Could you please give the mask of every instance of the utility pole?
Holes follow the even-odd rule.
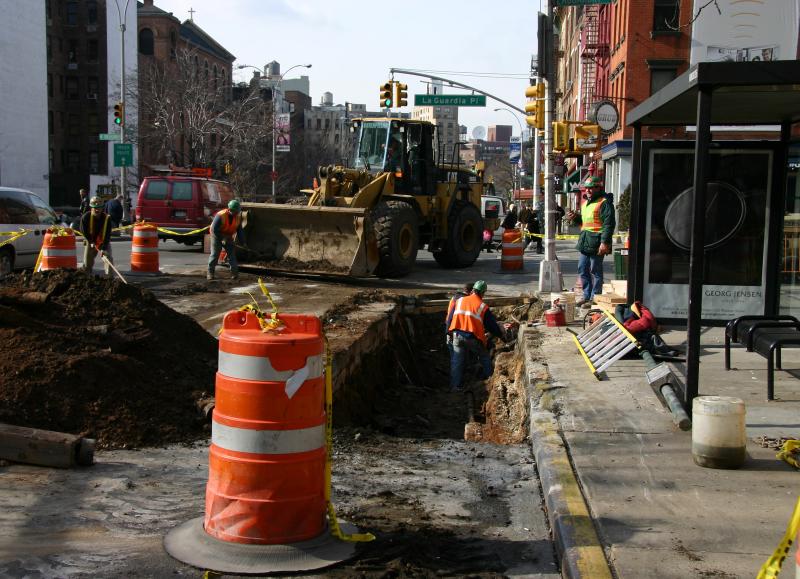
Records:
[[[128,7],[130,0],[126,0],[124,10],[120,10],[119,0],[115,0],[115,4],[118,12],[121,37],[121,58],[120,101],[122,104],[122,109],[120,129],[120,144],[126,144],[126,101],[125,78],[125,37],[127,13]],[[123,197],[123,221],[131,222],[131,203],[127,185],[127,167],[123,164],[120,168],[121,178],[121,186]]]
[[[554,59],[553,32],[553,0],[545,0],[545,9],[544,18],[540,14],[538,30],[540,53],[539,61],[545,65],[538,67],[538,74],[545,79],[544,145],[546,154],[545,167],[545,259],[540,263],[539,292],[560,292],[563,288],[563,281],[555,246],[555,216],[557,212],[555,201],[554,180],[553,123],[555,112],[555,88],[556,75]]]

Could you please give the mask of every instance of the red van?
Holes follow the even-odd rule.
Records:
[[[168,175],[145,177],[139,189],[136,208],[136,219],[153,223],[177,233],[185,233],[208,226],[217,212],[227,207],[228,202],[235,196],[229,183],[208,178]],[[172,239],[189,245],[202,240],[204,233],[193,235],[171,235],[159,231],[159,239]]]

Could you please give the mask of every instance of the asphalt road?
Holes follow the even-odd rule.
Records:
[[[418,253],[416,268],[407,276],[401,279],[387,280],[368,278],[357,280],[357,285],[365,287],[396,287],[439,288],[449,291],[471,281],[482,279],[488,281],[490,294],[515,296],[521,294],[532,294],[538,291],[539,270],[543,255],[536,254],[531,246],[524,254],[524,269],[518,272],[505,272],[500,269],[500,253],[496,251],[491,253],[482,252],[475,264],[468,268],[456,269],[444,269],[439,266],[428,251],[422,250]],[[163,273],[176,274],[203,275],[205,271],[208,255],[202,252],[202,247],[198,244],[188,247],[170,240],[159,242],[160,267]],[[556,241],[556,249],[561,265],[564,288],[570,288],[574,285],[577,268],[577,253],[572,240]],[[112,241],[112,250],[115,263],[123,274],[129,270],[131,242],[128,238]],[[612,260],[607,260],[606,268],[609,272],[613,265]],[[96,262],[95,269],[101,269],[102,263]]]

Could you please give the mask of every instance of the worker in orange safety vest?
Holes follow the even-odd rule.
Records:
[[[473,284],[472,293],[456,300],[448,310],[447,327],[452,342],[450,380],[450,389],[454,392],[464,391],[462,383],[466,365],[471,354],[476,355],[480,362],[480,371],[477,378],[482,380],[491,376],[493,372],[493,363],[488,351],[488,332],[506,341],[510,339],[508,329],[501,329],[490,309],[482,300],[488,286],[484,280],[478,280]]]
[[[222,248],[226,251],[230,263],[231,279],[238,280],[238,262],[236,256],[236,240],[241,246],[245,244],[241,220],[241,207],[239,201],[235,199],[229,202],[227,208],[220,211],[216,214],[210,226],[211,244],[211,252],[208,264],[207,279],[211,280],[215,279],[215,270]]]

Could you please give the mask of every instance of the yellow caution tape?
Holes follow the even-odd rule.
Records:
[[[554,238],[560,240],[573,239],[577,239],[581,236],[577,235],[559,235],[554,235]],[[525,233],[526,237],[538,237],[544,239],[546,235],[535,233],[530,233],[526,231]]]
[[[0,247],[13,242],[27,234],[33,231],[23,229],[18,231],[12,232],[0,232],[0,235],[9,236],[9,239],[4,240],[0,242]]]
[[[326,438],[325,488],[324,493],[331,532],[338,539],[349,542],[369,542],[375,540],[375,536],[371,533],[365,533],[345,534],[341,529],[331,499],[331,487],[332,451],[333,447],[332,434],[332,353],[326,336],[324,336],[326,358],[325,379]]]
[[[776,458],[784,461],[795,468],[800,469],[800,461],[798,457],[800,453],[795,451],[800,451],[800,440],[786,440],[781,450],[777,453]]]
[[[158,227],[155,228],[160,232],[165,233],[172,235],[182,236],[193,235],[197,234],[209,229],[209,226],[207,226],[202,228],[193,230],[185,233],[180,233],[166,228]]]
[[[252,312],[257,318],[262,331],[265,332],[279,328],[283,325],[279,318],[278,308],[271,295],[260,277],[258,283],[263,294],[267,299],[272,307],[272,311],[268,313],[262,310],[254,296],[249,294],[253,302],[240,307],[238,311]],[[221,333],[222,329],[218,332]]]
[[[800,497],[797,502],[785,533],[780,543],[769,559],[764,564],[757,575],[757,579],[776,579],[780,573],[783,564],[788,555],[794,540],[800,527]]]

